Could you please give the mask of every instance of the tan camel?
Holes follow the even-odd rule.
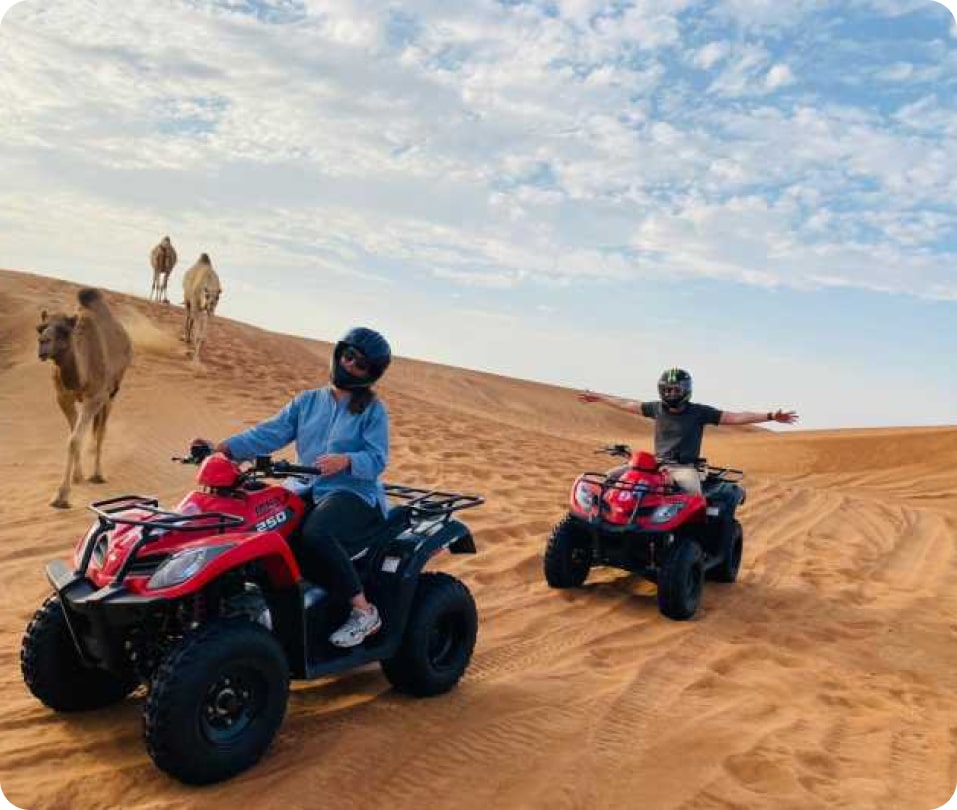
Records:
[[[165,236],[161,242],[151,250],[150,260],[153,271],[153,283],[149,300],[155,299],[168,304],[167,287],[169,277],[177,261],[177,254],[170,241],[169,236]]]
[[[183,280],[184,290],[184,301],[186,312],[183,338],[189,346],[191,342],[193,346],[193,360],[198,366],[201,346],[206,337],[209,319],[213,316],[222,291],[219,278],[212,266],[208,254],[203,253],[198,260],[186,273]]]
[[[101,460],[102,447],[113,399],[117,394],[124,374],[132,359],[132,345],[126,330],[112,315],[101,293],[97,289],[85,288],[78,292],[79,310],[74,316],[56,313],[49,317],[44,309],[37,329],[39,336],[39,357],[42,362],[50,358],[54,362],[53,377],[57,402],[70,426],[66,468],[62,482],[51,506],[69,509],[70,483],[80,483],[82,479],[80,451],[86,432],[92,426],[95,442],[95,468],[89,482],[103,483]]]

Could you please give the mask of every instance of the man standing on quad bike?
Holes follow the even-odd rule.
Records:
[[[389,418],[385,408],[372,389],[391,363],[391,348],[383,336],[371,329],[360,327],[349,330],[335,346],[330,367],[330,386],[301,392],[275,416],[214,446],[216,451],[238,460],[269,454],[295,440],[299,464],[314,465],[324,472],[312,482],[311,493],[315,505],[303,524],[298,556],[304,576],[313,581],[331,580],[350,600],[353,608],[347,621],[330,636],[330,643],[340,647],[354,647],[382,627],[377,607],[368,601],[350,555],[360,550],[350,548],[350,540],[367,534],[385,519],[389,506],[379,477],[387,465],[389,449]]]
[[[580,402],[589,403],[598,402],[631,413],[636,413],[655,420],[655,455],[669,473],[672,480],[683,491],[693,494],[702,494],[701,480],[697,465],[705,425],[741,425],[774,422],[793,425],[798,419],[797,413],[780,409],[764,412],[730,412],[691,402],[692,388],[692,377],[686,370],[671,367],[662,373],[658,381],[659,402],[644,402],[600,394],[586,390],[579,395]]]

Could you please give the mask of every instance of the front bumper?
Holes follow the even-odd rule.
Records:
[[[127,665],[124,644],[129,629],[141,622],[146,612],[158,599],[131,594],[122,586],[107,586],[99,589],[85,577],[79,576],[64,562],[58,560],[46,564],[46,575],[59,597],[71,634],[82,659],[87,665],[114,671],[122,671]]]

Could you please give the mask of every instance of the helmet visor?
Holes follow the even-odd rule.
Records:
[[[364,377],[368,375],[371,369],[371,365],[369,361],[362,352],[353,346],[347,344],[341,353],[340,358],[340,363],[356,376]]]

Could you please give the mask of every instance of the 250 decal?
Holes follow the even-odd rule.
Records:
[[[282,524],[287,522],[292,513],[289,509],[271,516],[257,523],[254,528],[256,532],[267,531],[276,528]]]

